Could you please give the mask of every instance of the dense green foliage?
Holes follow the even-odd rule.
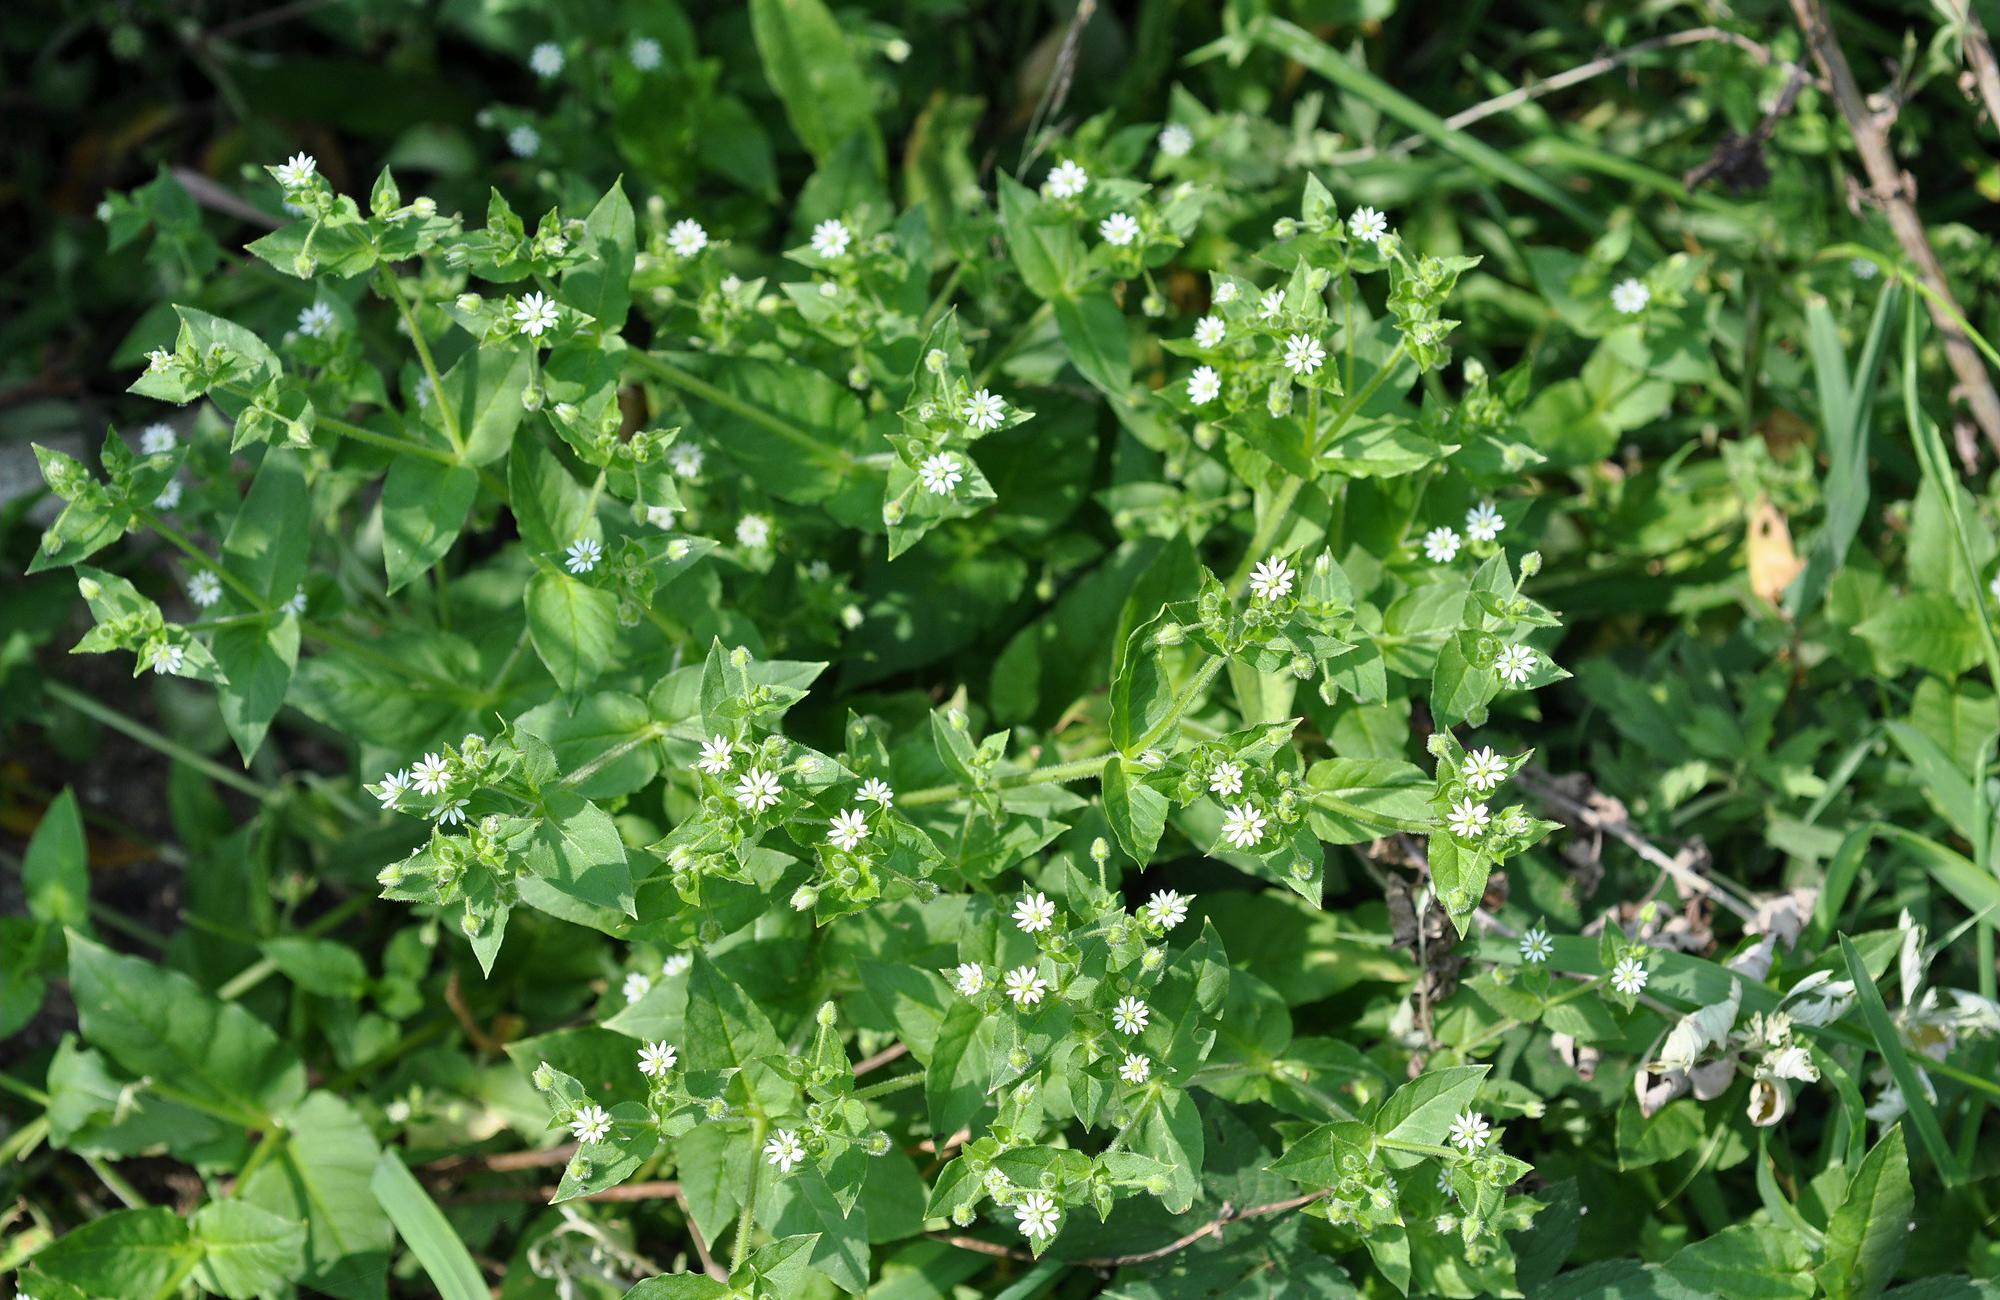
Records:
[[[1996,831],[2000,565],[1991,464],[1925,308],[1943,300],[1870,202],[1849,199],[1850,133],[1786,6],[1424,7],[1388,0],[1105,7],[329,1],[197,16],[141,4],[0,17],[43,120],[20,125],[18,305],[0,327],[0,448],[22,467],[1,506],[6,855],[0,862],[0,1269],[34,1297],[1092,1296],[1979,1297],[2000,1293]],[[1944,7],[1832,15],[1861,77],[1898,57],[1894,144],[1975,349],[1997,333],[1994,126],[1977,108],[1977,27]],[[1490,97],[1576,68],[1554,93]]]

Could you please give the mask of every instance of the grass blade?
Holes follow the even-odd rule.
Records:
[[[1880,992],[1850,939],[1844,933],[1836,937],[1856,990],[1857,1000],[1863,1019],[1905,1100],[1909,1118],[1927,1152],[1931,1156],[1947,1186],[1957,1186],[1963,1179],[1955,1156],[1947,1144],[1936,1114],[1923,1090],[1916,1071],[1889,1016]]]
[[[407,1245],[416,1256],[442,1300],[490,1300],[490,1292],[468,1251],[437,1205],[392,1150],[384,1150],[371,1179],[371,1190]]]

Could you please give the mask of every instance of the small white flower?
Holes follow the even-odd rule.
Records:
[[[662,55],[661,45],[657,40],[649,37],[638,37],[631,41],[628,47],[628,58],[633,67],[641,71],[652,71],[660,66]]]
[[[507,142],[510,152],[517,157],[525,159],[533,157],[539,151],[540,139],[539,133],[533,126],[521,124],[512,128],[507,134]]]
[[[539,292],[531,292],[521,299],[513,314],[513,319],[518,325],[521,334],[536,338],[558,325],[560,309],[559,304]]]
[[[645,517],[648,524],[662,530],[672,530],[678,515],[672,508],[661,506],[651,506],[646,508]]]
[[[691,443],[678,443],[669,450],[668,461],[671,468],[678,477],[689,479],[697,478],[701,471],[705,454],[701,446]]]
[[[858,605],[850,603],[842,607],[839,613],[839,620],[845,628],[851,631],[858,628],[865,620],[865,615]]]
[[[1046,1193],[1037,1191],[1026,1194],[1015,1208],[1018,1226],[1023,1235],[1031,1239],[1054,1236],[1060,1221],[1060,1214],[1052,1198]]]
[[[858,809],[846,809],[835,815],[830,821],[829,841],[842,850],[852,851],[869,836],[870,832],[863,813]]]
[[[1073,198],[1084,192],[1089,182],[1088,172],[1074,161],[1065,159],[1053,168],[1044,182],[1043,189],[1045,193],[1054,198],[1065,200]]]
[[[650,979],[640,971],[627,974],[622,984],[621,992],[628,1004],[636,1003],[646,996],[652,987]]]
[[[1047,989],[1046,982],[1031,965],[1023,965],[1008,972],[1004,981],[1006,993],[1020,1006],[1025,1007],[1041,1001]]]
[[[1213,295],[1213,301],[1218,305],[1225,305],[1235,300],[1239,290],[1235,283],[1226,281],[1216,286]]]
[[[1246,802],[1227,809],[1222,826],[1222,836],[1233,848],[1244,849],[1256,846],[1263,839],[1268,820],[1264,814],[1251,803]]]
[[[1045,894],[1038,892],[1024,896],[1017,904],[1012,915],[1019,929],[1026,933],[1033,934],[1050,928],[1055,915],[1055,905]]]
[[[1125,995],[1115,1006],[1112,1015],[1114,1025],[1121,1033],[1138,1034],[1145,1029],[1149,1020],[1149,1008],[1140,998]]]
[[[1636,314],[1644,310],[1650,302],[1650,289],[1638,279],[1629,278],[1618,283],[1611,291],[1612,304],[1617,311],[1623,314]]]
[[[1989,594],[1993,596],[1996,601],[2000,601],[2000,574],[1996,574],[1994,578],[1990,580],[1988,588]]]
[[[441,825],[463,825],[467,820],[465,812],[467,800],[463,798],[448,799],[432,810],[431,817]]]
[[[171,426],[165,423],[155,423],[146,427],[141,433],[140,442],[141,454],[149,456],[169,452],[177,445],[177,438]]]
[[[692,955],[687,953],[674,953],[666,958],[663,962],[661,970],[664,977],[672,978],[687,974],[692,965]]]
[[[1206,364],[1198,367],[1191,373],[1187,383],[1186,391],[1190,403],[1197,406],[1205,405],[1219,395],[1221,388],[1221,380],[1214,368]]]
[[[1615,965],[1611,975],[1612,986],[1620,993],[1628,997],[1637,995],[1647,985],[1649,974],[1643,962],[1636,957],[1628,955],[1620,959]]]
[[[677,1063],[677,1048],[663,1042],[653,1042],[645,1045],[639,1052],[639,1069],[646,1077],[656,1079],[664,1077]]]
[[[949,495],[963,479],[961,464],[957,458],[949,453],[938,453],[928,457],[920,463],[918,474],[923,486],[932,493],[939,495]]]
[[[1125,1082],[1136,1085],[1145,1083],[1150,1075],[1150,1059],[1142,1054],[1128,1053],[1118,1069],[1119,1075]]]
[[[290,598],[283,602],[282,608],[287,611],[302,617],[306,613],[308,606],[308,601],[304,586],[300,584]]]
[[[1867,258],[1855,258],[1850,260],[1850,272],[1857,278],[1864,281],[1871,280],[1879,273],[1879,269],[1875,262]]]
[[[418,792],[430,797],[440,794],[447,788],[450,777],[450,763],[436,753],[427,753],[412,767],[412,779]]]
[[[1474,789],[1483,793],[1490,791],[1506,778],[1505,762],[1489,746],[1469,753],[1465,756],[1461,769],[1462,778]]]
[[[1295,573],[1283,557],[1272,556],[1254,566],[1249,582],[1254,598],[1261,601],[1273,601],[1288,595],[1292,589]]]
[[[407,790],[410,784],[410,776],[407,769],[387,772],[379,783],[380,787],[376,796],[382,808],[386,810],[394,810],[401,797]]]
[[[1146,918],[1166,930],[1171,930],[1186,919],[1191,896],[1185,896],[1171,890],[1157,892],[1143,907],[1142,911]]]
[[[694,765],[702,771],[718,777],[731,769],[733,744],[727,737],[716,735],[702,745],[699,756]]]
[[[963,963],[955,969],[955,987],[962,996],[971,997],[982,991],[985,985],[984,969],[976,963]]]
[[[310,155],[301,152],[294,155],[277,168],[277,176],[281,184],[288,190],[295,190],[305,187],[310,181],[316,170],[316,160]]]
[[[590,1104],[577,1111],[571,1122],[571,1130],[578,1143],[591,1144],[602,1142],[608,1137],[612,1127],[612,1118],[601,1106]]]
[[[154,509],[169,511],[176,509],[180,503],[183,495],[183,483],[176,477],[166,483],[153,501]]]
[[[1424,536],[1422,545],[1426,555],[1432,562],[1441,564],[1450,562],[1460,549],[1461,540],[1456,531],[1446,526],[1439,526],[1428,531]]]
[[[1170,123],[1162,128],[1157,137],[1157,144],[1161,152],[1172,157],[1182,157],[1189,153],[1194,143],[1193,132],[1186,126],[1179,123]]]
[[[529,60],[529,66],[539,76],[546,79],[557,76],[563,69],[565,62],[564,54],[560,46],[553,42],[546,41],[538,44],[532,49]]]
[[[877,778],[871,778],[865,780],[856,795],[857,800],[874,802],[886,809],[894,803],[894,793],[886,783]]]
[[[1353,238],[1372,245],[1378,243],[1387,230],[1387,222],[1383,214],[1371,207],[1361,207],[1351,214],[1348,223],[1349,232]]]
[[[301,310],[297,318],[297,330],[308,337],[319,338],[328,335],[336,328],[336,317],[330,306],[323,302],[315,302]]]
[[[1139,223],[1130,215],[1123,212],[1115,212],[1103,219],[1099,224],[1099,232],[1104,241],[1112,245],[1122,247],[1130,245],[1138,236],[1140,232]]]
[[[671,251],[679,257],[690,258],[701,252],[709,242],[707,232],[699,222],[691,218],[684,218],[673,225],[668,234],[667,242]]]
[[[1220,796],[1229,796],[1239,794],[1243,786],[1243,771],[1241,766],[1233,762],[1225,761],[1219,763],[1212,769],[1208,787],[1211,793]]]
[[[843,222],[836,218],[820,221],[814,228],[810,242],[811,250],[821,258],[831,260],[843,255],[851,243],[852,235]]]
[[[1475,837],[1485,831],[1491,820],[1487,805],[1466,798],[1453,804],[1446,818],[1447,826],[1453,834],[1465,838]]]
[[[1545,961],[1552,955],[1553,947],[1551,936],[1541,925],[1537,924],[1523,935],[1519,944],[1519,949],[1522,959],[1529,964],[1539,964]]]
[[[1287,337],[1283,361],[1286,368],[1295,374],[1310,374],[1316,371],[1325,360],[1326,353],[1319,341],[1306,334],[1294,334]]]
[[[174,355],[165,349],[155,348],[146,354],[148,373],[156,373],[167,369],[174,360]]]
[[[1516,644],[1505,647],[1495,659],[1494,670],[1510,686],[1519,687],[1529,680],[1537,665],[1536,653],[1526,645]]]
[[[1452,1123],[1449,1130],[1449,1142],[1469,1154],[1483,1150],[1490,1140],[1490,1125],[1484,1116],[1468,1110],[1460,1114]]]
[[[199,608],[206,609],[217,603],[222,593],[221,582],[214,572],[203,570],[192,575],[187,584],[187,594],[191,602]]]
[[[767,546],[770,540],[770,523],[761,516],[754,514],[746,514],[736,524],[734,534],[739,545],[752,549],[761,549]]]
[[[1274,319],[1283,311],[1285,298],[1282,290],[1274,289],[1267,292],[1260,300],[1260,314],[1266,319]]]
[[[795,1132],[785,1129],[778,1129],[765,1144],[763,1151],[769,1164],[778,1168],[781,1173],[789,1173],[793,1167],[805,1159],[806,1151]]]
[[[184,665],[185,651],[181,645],[168,645],[156,654],[152,666],[156,675],[179,675]]]
[[[1005,415],[1005,402],[999,397],[983,387],[967,397],[960,415],[972,429],[982,432],[990,432],[1000,427]]]
[[[1485,542],[1494,540],[1506,526],[1505,520],[1491,502],[1481,502],[1467,512],[1465,523],[1466,533],[1474,540]]]
[[[565,568],[573,575],[579,575],[590,572],[597,566],[602,554],[601,546],[595,539],[581,538],[572,542],[566,550]]]
[[[1193,332],[1193,340],[1197,346],[1206,349],[1217,347],[1226,338],[1226,323],[1219,317],[1212,314],[1199,318]]]
[[[739,781],[733,792],[739,804],[753,813],[759,813],[780,801],[782,787],[778,776],[760,767],[753,767]]]

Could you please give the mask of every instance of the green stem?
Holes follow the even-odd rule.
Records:
[[[562,785],[579,785],[613,762],[636,749],[655,740],[665,734],[666,726],[656,722],[650,724],[638,733],[592,759],[563,778]]]
[[[140,510],[138,516],[151,530],[181,551],[201,567],[213,573],[239,597],[259,613],[268,614],[270,610],[263,597],[225,566],[197,546],[189,539],[150,511]]]
[[[1445,1146],[1410,1142],[1379,1135],[1375,1140],[1375,1145],[1379,1147],[1437,1158],[1457,1160],[1463,1153]]]
[[[302,929],[299,934],[306,937],[317,937],[331,931],[366,908],[374,899],[366,893],[353,895]],[[269,958],[263,958],[245,968],[217,989],[216,996],[223,1001],[237,1000],[278,970]],[[259,942],[253,936],[245,940],[253,945]]]
[[[1133,748],[1143,752],[1162,739],[1180,720],[1193,705],[1194,699],[1208,687],[1226,661],[1220,656],[1210,656],[1176,696],[1167,715],[1140,737]]]
[[[761,1115],[753,1120],[750,1146],[751,1150],[750,1168],[741,1210],[731,1248],[730,1272],[732,1276],[738,1272],[748,1252],[748,1242],[754,1226],[754,1211],[759,1189],[763,1160],[761,1149],[766,1136],[767,1122]]]
[[[245,1186],[253,1174],[277,1152],[290,1138],[286,1130],[274,1127],[265,1131],[257,1146],[237,1175],[234,1186],[239,1191]]]
[[[129,1209],[147,1208],[149,1202],[133,1186],[108,1163],[97,1157],[86,1154],[82,1158],[106,1187]]]
[[[923,1083],[926,1077],[926,1070],[920,1070],[858,1089],[852,1094],[855,1100],[865,1100],[886,1095]]]
[[[407,328],[431,388],[432,399],[436,402],[444,430],[459,458],[463,459],[465,444],[457,419],[423,334],[393,271],[386,267],[381,277]]]
[[[827,447],[805,430],[758,406],[711,384],[686,370],[652,354],[634,350],[627,354],[628,358],[667,383],[710,404],[739,416],[792,443],[816,460],[845,469],[852,466],[852,456],[844,449]]]
[[[48,1093],[12,1076],[4,1072],[0,1072],[0,1088],[13,1093],[38,1106],[47,1107],[51,1099]]]
[[[1041,784],[1065,782],[1097,775],[1109,760],[1109,754],[1043,766],[1024,773],[1013,773],[997,778],[988,788],[996,790],[1012,789]],[[904,806],[920,806],[951,802],[971,792],[971,788],[960,783],[922,789],[898,798]]]
[[[1230,596],[1240,595],[1254,566],[1263,559],[1278,531],[1289,515],[1290,510],[1303,486],[1303,480],[1289,475],[1268,507],[1228,584]]]
[[[219,782],[266,803],[275,798],[278,792],[189,749],[177,742],[58,681],[46,680],[43,688],[49,697]]]

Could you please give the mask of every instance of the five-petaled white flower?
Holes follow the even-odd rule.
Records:
[[[1041,1001],[1048,987],[1046,982],[1031,965],[1023,965],[1008,972],[1004,979],[1005,991],[1019,1006],[1025,1007]]]
[[[782,788],[778,776],[760,767],[752,767],[739,781],[733,792],[739,804],[754,813],[759,813],[780,801]]]
[[[1324,361],[1326,353],[1319,341],[1306,334],[1294,334],[1287,337],[1283,361],[1286,368],[1295,374],[1303,375],[1315,372]]]
[[[642,972],[632,972],[627,974],[622,984],[621,992],[628,1004],[635,1003],[645,997],[652,987],[651,980]]]
[[[1187,382],[1186,392],[1190,403],[1197,406],[1205,405],[1219,395],[1221,388],[1221,380],[1214,368],[1207,365],[1198,366],[1191,374]]]
[[[219,578],[211,571],[203,570],[192,575],[187,584],[187,594],[191,602],[199,608],[205,609],[211,607],[221,598],[222,590]]]
[[[1150,1059],[1143,1054],[1128,1053],[1118,1069],[1119,1076],[1126,1082],[1135,1085],[1145,1083],[1150,1075]]]
[[[628,47],[628,57],[633,67],[641,71],[653,71],[661,65],[662,51],[659,41],[650,37],[639,37],[632,40]]]
[[[786,1129],[778,1129],[764,1145],[763,1152],[769,1164],[777,1167],[781,1173],[789,1173],[793,1167],[805,1159],[806,1152],[796,1133]]]
[[[694,766],[711,775],[720,776],[728,771],[732,764],[732,743],[727,737],[717,734],[703,744]]]
[[[767,546],[770,540],[770,524],[764,517],[754,514],[746,514],[736,524],[734,534],[738,543],[751,549],[761,549]]]
[[[1628,955],[1620,959],[1615,965],[1611,975],[1612,985],[1619,993],[1629,997],[1637,995],[1647,985],[1649,974],[1643,962],[1637,957]]]
[[[1351,214],[1348,223],[1349,232],[1353,238],[1371,244],[1377,244],[1387,229],[1386,219],[1382,213],[1371,207],[1361,207]]]
[[[1281,313],[1284,307],[1285,298],[1282,290],[1274,289],[1264,294],[1260,301],[1260,314],[1267,319],[1273,319]]]
[[[1243,768],[1234,762],[1225,761],[1217,764],[1211,771],[1208,788],[1211,793],[1221,796],[1231,796],[1241,792],[1243,785]]]
[[[1049,928],[1055,916],[1055,905],[1044,893],[1036,892],[1020,898],[1012,914],[1019,929],[1026,933],[1033,934]]]
[[[1467,512],[1465,524],[1466,533],[1476,541],[1493,541],[1507,524],[1492,502],[1481,502]]]
[[[894,793],[889,785],[878,778],[871,777],[864,782],[856,794],[858,800],[874,802],[884,808],[890,807],[894,801]]]
[[[1650,289],[1638,279],[1628,278],[1618,283],[1611,291],[1611,300],[1615,309],[1622,314],[1636,314],[1644,310],[1650,302]]]
[[[699,222],[691,218],[684,218],[673,225],[668,234],[667,240],[670,250],[679,257],[690,258],[701,252],[709,243],[707,232]]]
[[[1186,126],[1179,123],[1170,123],[1163,127],[1157,138],[1157,144],[1161,152],[1171,157],[1181,157],[1189,153],[1194,143],[1193,132]]]
[[[1422,544],[1426,555],[1432,562],[1441,564],[1450,562],[1457,555],[1462,541],[1456,531],[1447,526],[1439,526],[1428,531],[1423,538]]]
[[[183,493],[183,483],[177,478],[168,482],[155,497],[153,504],[155,508],[164,511],[171,511],[179,506]]]
[[[442,825],[463,825],[467,820],[465,810],[468,801],[464,798],[448,799],[432,810],[431,817]]]
[[[1219,316],[1208,315],[1200,318],[1197,322],[1193,332],[1193,340],[1199,348],[1213,348],[1220,344],[1226,336],[1226,324]]]
[[[1233,848],[1244,849],[1256,846],[1263,838],[1268,819],[1256,806],[1248,801],[1227,809],[1222,826],[1222,836]]]
[[[507,142],[510,152],[520,158],[531,158],[539,151],[540,139],[539,132],[532,126],[527,124],[519,124],[512,128],[507,134]]]
[[[950,495],[963,478],[961,462],[954,455],[940,452],[925,458],[919,465],[918,475],[922,484],[928,491],[938,495]]]
[[[1023,1235],[1031,1239],[1054,1236],[1060,1221],[1060,1214],[1052,1198],[1046,1193],[1037,1191],[1027,1193],[1015,1208],[1018,1226]]]
[[[569,1126],[578,1143],[591,1144],[602,1142],[609,1136],[613,1123],[611,1116],[600,1106],[593,1103],[576,1111]]]
[[[1538,923],[1523,935],[1519,943],[1520,955],[1525,962],[1532,964],[1539,964],[1545,961],[1552,955],[1553,947],[1551,935]]]
[[[955,987],[962,996],[971,997],[982,991],[985,986],[985,974],[980,964],[967,962],[957,967],[955,973]]]
[[[393,810],[411,782],[408,769],[386,772],[381,781],[376,796],[382,808],[386,810]]]
[[[1449,1142],[1469,1154],[1483,1150],[1490,1140],[1490,1125],[1484,1116],[1468,1110],[1460,1114],[1452,1123],[1449,1130]]]
[[[601,546],[595,539],[581,538],[572,542],[566,550],[565,566],[572,575],[579,575],[592,571],[598,563],[602,554]]]
[[[1173,890],[1159,891],[1141,908],[1145,917],[1165,930],[1171,930],[1186,919],[1191,896],[1184,896]]]
[[[536,338],[558,325],[560,309],[559,304],[539,292],[531,292],[521,299],[513,314],[513,319],[517,324],[521,334]]]
[[[1005,403],[999,396],[982,387],[966,398],[961,415],[970,428],[982,432],[990,432],[1000,427],[1005,415]]]
[[[316,170],[316,160],[310,155],[301,152],[294,155],[276,168],[278,181],[289,190],[296,190],[305,187],[310,181]]]
[[[412,779],[417,790],[427,796],[434,796],[443,792],[449,783],[450,765],[448,761],[436,753],[427,753],[412,767]]]
[[[701,446],[691,443],[680,443],[669,449],[668,462],[674,473],[680,477],[690,479],[697,477],[701,471],[705,454]]]
[[[1104,241],[1112,245],[1122,247],[1130,245],[1140,234],[1139,222],[1129,214],[1121,211],[1112,213],[1099,223],[1099,232]]]
[[[1529,680],[1537,664],[1535,652],[1527,645],[1515,644],[1504,648],[1495,659],[1494,670],[1510,686],[1519,687]]]
[[[1147,1028],[1150,1012],[1146,1004],[1139,998],[1128,995],[1120,999],[1113,1009],[1112,1017],[1114,1026],[1122,1033],[1137,1034]]]
[[[1467,798],[1453,804],[1446,818],[1447,826],[1453,834],[1468,838],[1478,835],[1487,828],[1491,820],[1487,805]]]
[[[156,654],[152,666],[154,672],[158,675],[177,675],[181,672],[185,658],[185,649],[179,645],[168,645]]]
[[[840,219],[828,219],[820,222],[815,226],[810,239],[811,250],[821,258],[830,260],[842,257],[852,241],[852,234]]]
[[[858,809],[845,809],[830,818],[828,840],[842,850],[852,851],[870,835],[864,814]]]
[[[1466,754],[1461,769],[1462,778],[1474,789],[1483,793],[1492,790],[1506,778],[1506,763],[1489,746]]]
[[[664,1042],[653,1042],[643,1046],[639,1053],[639,1067],[642,1074],[649,1078],[657,1079],[665,1076],[677,1063],[677,1048]]]
[[[1088,172],[1074,161],[1065,159],[1052,169],[1044,182],[1043,188],[1045,193],[1054,198],[1065,200],[1073,198],[1084,192],[1089,182]]]
[[[565,63],[563,51],[554,41],[544,41],[533,47],[529,60],[530,67],[541,78],[553,78],[561,72]]]
[[[1254,597],[1261,601],[1273,601],[1289,594],[1292,588],[1295,573],[1283,557],[1271,556],[1254,567],[1248,582]]]
[[[141,454],[149,456],[169,452],[176,446],[177,440],[175,433],[170,425],[162,422],[149,425],[141,432],[140,443]]]

